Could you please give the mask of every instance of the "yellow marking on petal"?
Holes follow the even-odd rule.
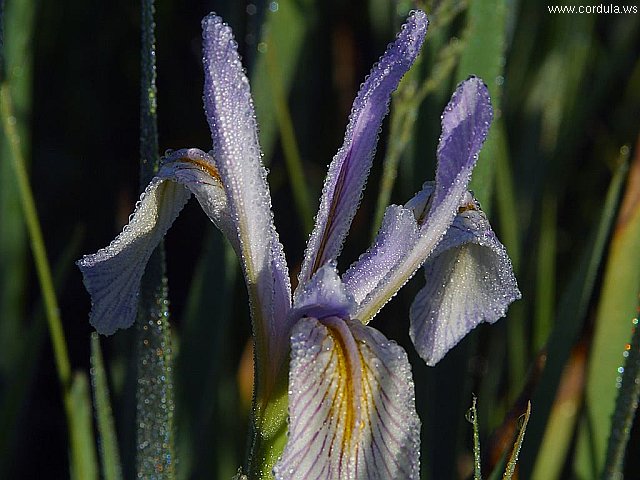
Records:
[[[183,161],[183,162],[191,164],[196,166],[203,170],[207,173],[213,178],[222,183],[220,175],[215,166],[203,160],[184,157],[181,158],[176,161],[178,162]]]
[[[471,202],[464,205],[460,206],[457,213],[460,214],[464,212],[472,210],[473,211],[477,210],[477,208],[475,204]]]
[[[356,429],[355,392],[351,376],[354,367],[359,369],[361,365],[355,366],[351,365],[347,351],[347,347],[340,333],[335,327],[327,326],[329,334],[334,339],[334,346],[333,353],[336,357],[337,364],[334,375],[337,379],[338,384],[336,390],[336,394],[332,400],[329,417],[343,419],[344,433],[340,450],[341,455],[351,456],[351,448],[353,435]]]

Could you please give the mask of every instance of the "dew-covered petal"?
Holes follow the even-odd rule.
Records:
[[[214,157],[226,192],[232,217],[235,223],[241,254],[241,261],[251,300],[252,314],[256,327],[258,355],[263,354],[268,349],[274,357],[286,354],[276,344],[286,343],[283,327],[291,302],[289,277],[283,251],[274,227],[270,198],[265,169],[262,163],[253,104],[248,81],[243,69],[231,29],[217,16],[210,14],[203,20],[204,62],[205,83],[204,90],[204,105],[212,136]]]
[[[382,121],[388,111],[391,94],[396,88],[401,78],[413,63],[419,52],[426,32],[427,24],[426,15],[420,11],[414,11],[403,26],[395,41],[389,45],[385,53],[374,67],[362,86],[353,104],[343,144],[331,162],[325,182],[314,229],[309,239],[298,283],[303,284],[324,264],[337,259],[361,198],[362,193],[372,162]]]
[[[510,260],[504,247],[495,236],[486,217],[469,194],[468,201],[463,203],[450,229],[424,266],[426,285],[417,295],[410,309],[410,335],[419,354],[427,364],[433,366],[470,331],[483,321],[493,323],[505,315],[509,304],[521,296],[519,291]]]
[[[207,171],[207,165],[212,166],[210,157],[195,148],[174,153],[170,163],[165,164],[143,193],[128,224],[110,245],[94,254],[85,256],[77,263],[83,275],[84,284],[91,296],[92,306],[90,321],[99,333],[110,335],[120,328],[128,328],[135,320],[137,310],[140,282],[150,256],[189,198],[191,191],[195,193],[208,216],[227,236],[231,232],[225,194],[220,182],[212,173],[215,169]]]
[[[303,318],[294,327],[291,339],[291,361],[289,379],[289,427],[287,444],[273,471],[277,480],[318,479],[352,479],[409,480],[419,478],[420,422],[415,410],[414,389],[410,366],[405,351],[394,342],[387,339],[378,331],[354,321],[331,317],[320,321],[314,318]]]
[[[204,212],[209,218],[221,231],[238,252],[239,246],[234,222],[230,212],[225,192],[213,158],[208,154],[197,148],[175,150],[163,159],[163,165],[158,174],[160,178],[174,181],[188,188],[195,196]]]
[[[423,202],[423,211],[416,211],[415,215],[419,226],[419,239],[406,254],[402,261],[384,277],[361,303],[356,314],[359,319],[366,323],[382,308],[413,275],[424,262],[438,244],[453,221],[461,201],[466,192],[472,170],[477,160],[478,154],[486,137],[492,118],[492,110],[488,90],[482,81],[474,76],[459,84],[442,116],[442,133],[438,148],[438,165],[435,185],[425,184],[422,191],[407,204],[414,209],[416,203]]]
[[[294,322],[305,316],[320,318],[334,316],[345,318],[351,315],[355,308],[355,304],[352,297],[348,293],[338,273],[334,264],[326,264],[318,270],[310,280],[303,286],[297,289],[294,297],[293,308],[290,315]]]
[[[378,234],[373,244],[347,271],[343,276],[343,280],[349,293],[357,303],[361,303],[378,284],[406,255],[418,240],[418,225],[411,210],[401,206],[392,205],[387,208]]]

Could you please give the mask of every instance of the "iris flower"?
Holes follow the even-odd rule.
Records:
[[[284,397],[288,408],[286,433],[272,463],[258,475],[280,479],[322,478],[393,479],[419,479],[420,421],[416,413],[411,369],[404,349],[368,324],[423,264],[426,282],[410,308],[410,334],[419,355],[432,366],[481,321],[494,322],[504,315],[509,304],[520,296],[508,257],[467,186],[493,117],[487,87],[475,76],[459,84],[443,114],[435,182],[429,182],[405,205],[389,205],[374,244],[341,276],[335,265],[358,205],[373,159],[382,120],[388,112],[391,94],[420,51],[428,25],[425,13],[414,10],[363,84],[353,104],[343,144],[329,166],[313,230],[307,245],[296,289],[292,294],[287,263],[274,224],[266,171],[261,160],[253,102],[231,29],[212,13],[204,19],[204,104],[213,142],[211,153],[186,148],[167,155],[157,175],[150,182],[123,232],[107,247],[78,261],[92,300],[91,324],[104,335],[130,326],[135,320],[140,283],[148,258],[193,193],[206,214],[230,241],[240,259],[250,299],[256,357],[255,431],[264,433],[270,403],[276,401],[279,382],[286,385]]]

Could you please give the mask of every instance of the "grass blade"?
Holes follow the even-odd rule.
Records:
[[[633,331],[631,342],[625,346],[626,359],[615,410],[612,420],[611,432],[609,438],[605,466],[602,475],[603,480],[623,478],[623,471],[625,452],[640,398],[640,328],[638,328],[638,317],[632,319]]]
[[[27,265],[28,241],[22,209],[20,195],[13,171],[11,144],[3,129],[0,127],[0,218],[3,224],[0,230],[0,310],[2,317],[0,324],[0,373],[8,376],[15,367],[11,360],[17,356],[23,334],[21,330],[25,313],[25,300],[28,270]],[[32,97],[32,71],[33,51],[32,44],[35,9],[35,1],[13,1],[0,9],[0,78],[10,86],[12,114],[15,119],[15,130],[20,138],[23,158],[27,161],[30,157],[30,121]]]
[[[96,414],[99,437],[100,452],[102,468],[102,473],[105,480],[118,480],[123,478],[117,441],[110,400],[107,378],[98,334],[94,331],[91,335],[91,377],[95,403],[94,404]]]
[[[0,113],[5,135],[9,141],[13,169],[29,234],[31,247],[43,297],[54,353],[58,375],[64,392],[67,392],[71,384],[71,372],[67,348],[58,305],[39,220],[25,165],[25,161],[22,151],[21,139],[17,131],[11,101],[9,86],[5,83],[0,86]]]
[[[73,412],[69,422],[70,436],[70,462],[71,478],[75,480],[98,480],[98,464],[94,447],[93,420],[89,388],[87,378],[84,373],[75,373],[69,393],[69,405]]]
[[[553,324],[555,304],[556,280],[556,219],[557,215],[556,200],[555,195],[547,192],[543,199],[542,206],[540,231],[538,243],[537,262],[536,293],[534,331],[534,347],[536,351],[544,347]]]
[[[474,465],[474,480],[482,480],[481,467],[481,458],[479,434],[478,416],[476,407],[477,397],[473,394],[472,402],[472,406],[467,413],[467,419],[473,426],[473,443]]]
[[[524,439],[525,433],[531,412],[531,402],[528,402],[526,411],[522,418],[522,423],[515,443],[511,455],[509,459],[503,476],[503,480],[511,480],[514,476],[517,464],[519,452],[520,452]]]
[[[546,364],[539,383],[531,402],[536,406],[537,420],[530,426],[527,446],[522,452],[521,468],[524,478],[529,478],[536,462],[542,441],[553,441],[545,430],[561,376],[573,345],[583,324],[590,299],[593,293],[597,273],[602,262],[604,252],[613,222],[620,193],[627,170],[627,164],[621,164],[612,178],[596,230],[591,236],[590,245],[584,253],[582,260],[573,275],[560,303],[554,327],[547,344],[546,353]],[[540,457],[539,462],[545,462]]]
[[[586,384],[585,401],[586,424],[583,424],[579,436],[576,467],[582,478],[597,478],[598,473],[603,470],[607,449],[607,440],[612,430],[612,417],[619,392],[620,375],[623,370],[622,364],[624,347],[629,343],[629,327],[628,320],[636,314],[637,296],[640,289],[640,269],[635,259],[640,251],[640,162],[640,150],[636,148],[636,156],[631,166],[626,189],[611,242],[597,314]],[[628,152],[628,148],[624,147],[623,151]]]

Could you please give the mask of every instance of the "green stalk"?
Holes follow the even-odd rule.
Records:
[[[165,272],[164,247],[162,242],[151,256],[141,283],[137,328],[138,371],[137,392],[137,459],[137,473],[139,477],[172,480],[175,476],[175,465],[173,417],[174,408],[172,372],[172,348],[169,321],[167,282]],[[142,191],[157,171],[159,165],[158,148],[156,86],[154,0],[143,0],[142,5],[141,93],[140,120],[140,187]]]
[[[9,88],[8,84],[1,84],[0,89],[0,99],[2,122],[5,135],[9,142],[12,164],[28,231],[35,265],[43,297],[46,316],[50,332],[53,348],[56,367],[60,382],[66,395],[71,383],[71,371],[66,344],[52,278],[34,199],[30,186],[21,147],[21,140],[16,128],[16,119],[13,113]]]
[[[638,328],[638,317],[632,320],[633,332],[631,342],[626,346],[625,351],[627,357],[616,403],[615,411],[612,418],[612,425],[608,445],[605,466],[601,478],[605,480],[610,479],[622,479],[624,471],[624,461],[626,448],[628,443],[634,418],[637,410],[640,397],[640,328]]]
[[[518,458],[524,439],[525,433],[531,412],[531,404],[530,400],[527,404],[527,409],[525,413],[522,417],[522,423],[520,427],[519,432],[506,467],[503,477],[503,480],[511,480],[515,474]]]
[[[473,424],[473,443],[474,465],[474,480],[482,480],[481,467],[481,456],[479,434],[479,430],[478,415],[476,406],[477,402],[477,397],[473,394],[472,402],[472,406],[467,413],[467,420]]]

